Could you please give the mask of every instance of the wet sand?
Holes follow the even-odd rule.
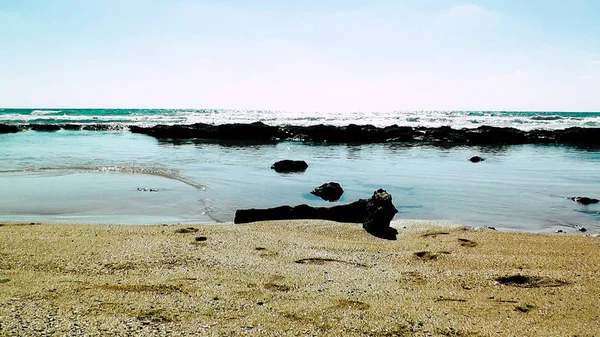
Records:
[[[97,336],[245,335],[266,336],[563,336],[599,336],[600,330],[600,238],[577,235],[502,232],[451,227],[429,222],[395,222],[399,233],[396,241],[379,239],[368,234],[359,225],[317,221],[281,221],[236,225],[158,226],[6,224],[0,226],[0,336],[80,335]]]

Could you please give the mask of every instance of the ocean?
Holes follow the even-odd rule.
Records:
[[[447,146],[407,143],[358,144],[319,144],[290,141],[262,144],[226,142],[169,142],[129,131],[131,125],[143,126],[206,123],[214,124],[263,122],[269,125],[359,124],[467,128],[476,128],[483,125],[515,128],[525,130],[600,126],[600,113],[556,112],[418,111],[336,113],[227,110],[79,109],[0,109],[0,124],[110,124],[110,129],[101,131],[83,131],[61,130],[53,132],[25,131],[0,135],[0,221],[78,223],[154,224],[161,223],[212,223],[232,221],[236,209],[304,204],[328,206],[370,197],[375,189],[383,188],[390,192],[399,211],[395,218],[443,221],[479,227],[490,226],[500,229],[535,232],[576,231],[575,226],[585,227],[589,233],[600,232],[600,205],[581,205],[569,200],[571,196],[600,197],[600,148],[550,144],[497,146]],[[340,202],[330,203],[309,194],[313,188],[330,181],[339,182],[345,191]],[[270,169],[271,164],[280,159],[306,160],[309,166],[306,172],[298,174],[279,174]],[[474,155],[485,157],[485,162],[471,163],[467,159]]]

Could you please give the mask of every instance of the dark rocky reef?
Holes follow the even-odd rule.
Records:
[[[339,222],[352,223],[362,223],[365,230],[373,235],[383,238],[390,239],[395,239],[397,232],[394,228],[389,227],[390,222],[397,212],[397,210],[392,203],[392,196],[383,189],[378,189],[370,199],[361,199],[349,204],[330,207],[314,207],[304,204],[296,206],[283,206],[265,209],[245,209],[237,210],[234,217],[234,223],[239,224],[260,221],[286,220],[303,219],[319,219]]]
[[[433,128],[401,126],[395,125],[383,127],[376,127],[372,125],[359,125],[351,124],[347,126],[320,125],[306,126],[270,126],[260,122],[248,124],[234,124],[214,125],[201,123],[190,125],[159,125],[152,127],[131,126],[130,130],[135,133],[140,133],[163,139],[196,139],[254,141],[276,141],[289,140],[323,143],[351,143],[355,144],[401,142],[416,143],[423,142],[436,144],[465,145],[502,145],[525,144],[560,144],[583,145],[600,145],[600,128],[587,128],[575,127],[559,130],[537,130],[525,131],[513,128],[483,126],[473,129],[456,129],[446,126]]]
[[[50,124],[31,124],[29,127],[30,129],[34,131],[47,132],[52,132],[57,131],[61,129],[61,127],[60,125]]]
[[[483,126],[473,129],[454,129],[448,126],[428,128],[392,125],[384,127],[376,127],[372,125],[358,125],[352,124],[345,126],[322,125],[302,126],[270,126],[261,122],[247,124],[240,123],[217,125],[199,123],[188,125],[157,125],[152,127],[128,126],[108,124],[43,124],[30,124],[16,125],[0,124],[0,133],[15,132],[30,129],[42,131],[50,131],[54,129],[99,131],[116,130],[129,127],[131,132],[148,135],[163,140],[196,140],[265,142],[288,141],[302,141],[320,143],[340,143],[353,144],[398,142],[411,143],[426,143],[442,145],[502,145],[525,144],[560,144],[584,146],[600,146],[600,128],[590,128],[574,127],[558,130],[537,130],[525,131],[514,128]]]
[[[344,192],[343,188],[341,187],[339,183],[334,182],[330,182],[321,185],[317,187],[312,191],[310,193],[323,199],[327,201],[334,202],[340,199]]]
[[[308,164],[304,161],[300,160],[282,160],[274,163],[270,168],[274,170],[279,173],[304,172],[308,168]]]
[[[279,127],[269,126],[261,122],[255,122],[250,124],[242,124],[238,123],[232,124],[215,125],[202,123],[198,123],[190,125],[159,125],[147,128],[136,126],[130,126],[131,132],[145,134],[158,138],[183,139],[189,139],[193,138],[198,139],[227,140],[252,141],[272,141],[277,140],[286,136]]]
[[[4,124],[0,124],[0,134],[11,133],[15,133],[20,131],[20,130],[17,126]]]

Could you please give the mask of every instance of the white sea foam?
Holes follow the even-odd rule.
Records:
[[[243,110],[37,110],[24,112],[9,110],[0,113],[0,123],[22,124],[31,123],[68,123],[91,124],[102,123],[144,126],[204,123],[213,124],[264,122],[269,125],[308,125],[325,124],[341,126],[351,124],[369,124],[381,127],[392,125],[398,125],[418,127],[432,127],[449,126],[455,128],[474,128],[484,125],[500,127],[513,127],[524,130],[539,129],[561,129],[574,126],[593,127],[600,125],[600,113],[549,113],[465,111],[398,111],[388,112],[370,111],[342,112]]]

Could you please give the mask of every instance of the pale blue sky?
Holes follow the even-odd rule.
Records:
[[[356,0],[289,1],[279,0],[248,1],[154,0],[0,0],[0,107],[106,107],[270,109],[335,111],[344,110],[413,110],[418,109],[600,111],[600,0],[471,0],[360,1]]]

